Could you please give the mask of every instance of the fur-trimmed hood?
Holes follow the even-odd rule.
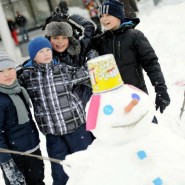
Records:
[[[81,46],[78,40],[74,37],[70,37],[69,40],[69,45],[67,49],[67,52],[72,55],[78,55],[79,54],[81,50]]]
[[[61,35],[64,36],[68,37],[69,41],[69,45],[67,49],[67,52],[72,55],[78,55],[80,53],[81,47],[79,42],[73,35],[73,31],[72,27],[69,23],[65,22],[52,22],[46,25],[45,33],[46,31],[46,35],[49,39],[52,35],[52,37]]]

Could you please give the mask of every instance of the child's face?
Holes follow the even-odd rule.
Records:
[[[5,85],[9,86],[13,84],[17,78],[16,73],[16,69],[14,68],[7,68],[9,69],[1,70],[0,71],[0,83],[1,85]]]
[[[113,16],[108,14],[102,14],[100,18],[101,25],[103,26],[104,30],[113,30],[117,29],[120,25],[121,24],[121,20],[116,17]]]
[[[42,64],[47,64],[51,62],[52,60],[52,56],[53,58],[52,53],[52,52],[50,48],[44,48],[40,50],[39,50],[36,55],[34,59],[37,63]]]
[[[52,47],[54,50],[60,53],[65,51],[68,47],[69,45],[69,41],[68,37],[65,37],[60,35],[60,36],[51,37],[50,40]]]

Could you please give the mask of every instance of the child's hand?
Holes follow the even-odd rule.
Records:
[[[86,56],[87,56],[87,61],[99,56],[98,52],[96,50],[92,49],[90,50],[89,50]]]
[[[160,93],[158,94],[157,92],[156,97],[156,102],[155,100],[156,106],[156,110],[160,109],[160,112],[163,113],[163,112],[168,105],[170,104],[170,100],[169,96],[167,92],[163,92],[165,93]]]
[[[159,109],[162,114],[165,109],[170,103],[170,98],[167,92],[167,88],[165,84],[161,83],[156,83],[155,88],[156,94],[156,98],[155,102],[156,106],[156,110],[158,110]]]

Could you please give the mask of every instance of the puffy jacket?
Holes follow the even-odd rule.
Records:
[[[158,59],[154,50],[150,44],[148,40],[141,31],[134,29],[135,26],[139,23],[139,19],[132,19],[134,20],[127,19],[127,21],[122,24],[119,28],[113,31],[107,31],[101,35],[96,37],[93,43],[94,47],[99,51],[99,55],[109,54],[113,54],[116,60],[117,65],[124,83],[133,85],[146,92],[147,92],[145,81],[143,75],[143,68],[149,77],[151,82],[154,87],[159,83],[165,85],[165,82]]]
[[[29,108],[27,108],[30,120],[30,121],[24,124],[18,124],[18,119],[16,109],[12,101],[8,95],[3,93],[0,93],[0,148],[14,150],[23,152],[34,149],[39,143],[39,134],[34,122],[33,122]],[[12,159],[12,155],[7,153],[0,153],[0,162],[1,164],[6,162]],[[22,99],[24,101],[22,94],[18,94]]]
[[[46,135],[47,134],[61,135],[69,133],[74,131],[80,126],[85,123],[85,113],[83,108],[82,103],[78,96],[76,96],[72,93],[74,85],[80,84],[89,81],[89,76],[87,72],[82,68],[77,68],[67,65],[63,63],[59,63],[57,60],[53,60],[50,64],[40,65],[31,60],[23,65],[22,72],[18,72],[18,79],[20,84],[25,87],[32,101],[34,108],[34,112],[35,118],[37,122],[41,132]]]
[[[25,27],[27,22],[26,18],[22,15],[18,15],[20,16],[17,16],[15,20],[17,25],[20,27]]]

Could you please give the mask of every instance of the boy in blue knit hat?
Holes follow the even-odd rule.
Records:
[[[146,92],[148,92],[146,86],[143,73],[143,68],[148,76],[151,82],[155,89],[156,95],[156,110],[160,109],[161,114],[170,103],[170,99],[167,92],[167,88],[163,74],[155,52],[148,40],[141,31],[134,29],[139,22],[139,18],[131,19],[125,18],[124,7],[123,3],[117,0],[107,0],[102,3],[100,10],[100,20],[101,24],[104,29],[104,33],[95,37],[94,42],[94,46],[98,51],[100,55],[108,54],[112,53],[115,58],[122,78],[125,83],[133,85]],[[157,122],[156,117],[152,122]]]
[[[41,152],[39,146],[39,134],[35,124],[32,117],[29,107],[31,104],[29,96],[25,89],[18,83],[16,73],[16,67],[15,63],[12,58],[8,56],[4,51],[0,51],[0,149],[15,150],[19,152],[30,154],[41,155]],[[43,161],[39,160],[39,159],[22,155],[18,155],[7,153],[0,153],[0,165],[3,172],[4,179],[6,185],[27,185],[25,184],[33,185],[44,185],[43,178],[44,180],[44,166]]]
[[[85,126],[85,113],[80,98],[73,94],[73,87],[76,85],[89,82],[89,77],[88,73],[84,68],[80,68],[69,66],[54,59],[52,59],[52,46],[48,39],[41,36],[32,39],[28,44],[28,49],[30,57],[30,60],[23,64],[22,73],[18,77],[19,81],[27,90],[32,100],[34,109],[34,115],[40,130],[46,137],[47,152],[49,157],[64,160],[67,155],[82,150],[86,149],[93,139],[91,133],[86,131]],[[55,163],[51,163],[53,181],[53,185],[65,185],[68,178],[66,174],[65,174],[61,165]]]

